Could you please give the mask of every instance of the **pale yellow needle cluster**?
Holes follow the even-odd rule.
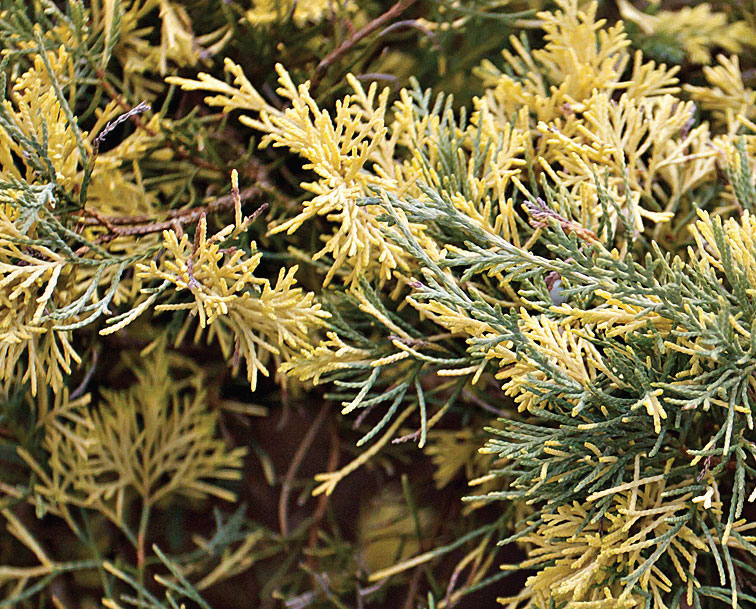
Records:
[[[254,250],[250,254],[241,249],[223,247],[225,243],[237,237],[248,229],[252,218],[242,218],[236,172],[233,176],[236,221],[211,236],[207,237],[207,220],[205,216],[200,219],[193,245],[185,234],[180,237],[172,230],[163,232],[164,256],[161,261],[137,265],[137,276],[142,282],[162,281],[164,287],[172,286],[180,300],[184,291],[192,298],[188,302],[164,303],[155,306],[156,311],[186,311],[190,313],[176,339],[178,345],[197,318],[196,341],[207,330],[209,341],[216,339],[235,372],[242,360],[246,363],[246,375],[254,391],[258,374],[268,375],[267,361],[272,357],[277,365],[310,346],[310,336],[314,329],[322,325],[328,315],[314,299],[314,295],[296,286],[296,266],[280,272],[274,285],[267,279],[253,276],[262,255]],[[136,316],[130,316],[106,330],[110,334],[131,322]],[[147,297],[135,311],[145,309],[155,298]]]
[[[89,405],[89,396],[74,401],[56,402],[46,420],[44,445],[49,461],[43,467],[25,450],[20,454],[39,476],[35,491],[44,509],[62,517],[74,526],[75,507],[95,509],[120,527],[128,527],[128,511],[133,492],[147,505],[153,505],[171,495],[178,494],[199,498],[211,495],[230,501],[234,501],[234,494],[211,480],[238,480],[246,448],[239,448],[229,451],[215,432],[218,413],[209,408],[203,373],[190,360],[167,352],[162,343],[140,365],[134,357],[127,362],[137,381],[128,390],[106,391],[96,409]]]

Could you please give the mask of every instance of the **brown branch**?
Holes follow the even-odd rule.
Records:
[[[328,71],[333,63],[350,50],[361,41],[376,30],[384,26],[390,21],[398,16],[413,4],[417,0],[400,0],[384,13],[369,22],[361,29],[342,42],[340,45],[320,61],[310,82],[310,90],[314,91]]]
[[[339,434],[336,426],[332,419],[329,429],[331,442],[329,456],[325,472],[333,472],[337,469],[340,450]],[[309,547],[314,549],[317,539],[317,525],[324,517],[330,497],[323,493],[319,498],[318,504],[313,516],[313,520],[310,530],[310,534]]]
[[[415,606],[417,606],[416,597],[421,575],[422,575],[422,571],[419,567],[414,569],[413,574],[407,587],[406,585],[407,593],[403,607],[403,609],[411,609]]]
[[[85,213],[92,217],[83,219],[78,224],[103,225],[111,232],[116,232],[117,230],[113,223],[105,216],[94,210],[85,207],[80,213]]]
[[[139,216],[104,216],[85,208],[82,213],[89,214],[92,218],[79,218],[78,223],[86,225],[104,224],[113,232],[118,232],[114,225],[128,225],[145,224],[154,222],[154,217],[145,215]],[[165,214],[168,219],[181,219],[187,217],[199,217],[202,212],[213,213],[221,209],[233,206],[235,196],[231,193],[218,198],[204,206],[177,210],[168,210]],[[242,202],[262,193],[256,186],[251,186],[239,192]],[[256,209],[254,214],[259,213]]]
[[[535,228],[545,228],[549,226],[548,220],[553,219],[559,224],[566,235],[574,233],[585,241],[596,243],[600,241],[593,231],[567,218],[548,207],[545,201],[538,196],[534,202],[526,201],[524,205],[531,217],[529,223]]]
[[[120,217],[122,221],[128,217],[132,222],[116,221],[119,217],[102,217],[98,215],[93,218],[81,218],[81,222],[85,224],[104,224],[110,231],[96,238],[92,243],[99,245],[106,243],[118,237],[144,235],[173,229],[180,234],[183,224],[190,224],[199,220],[203,214],[211,213],[232,205],[234,200],[233,195],[227,195],[205,206],[181,210],[174,210],[168,213],[169,220],[154,222],[150,217],[140,216]],[[253,221],[268,207],[268,203],[262,203],[253,213],[250,217]],[[79,248],[74,252],[78,257],[87,253],[90,248],[86,245]],[[250,187],[241,192],[242,196],[248,192],[250,195],[260,193],[255,187]],[[149,222],[141,224],[137,222]],[[86,212],[92,214],[91,210]]]
[[[313,569],[314,567],[314,557],[318,539],[319,525],[326,513],[330,499],[325,493],[320,495],[316,509],[313,515],[309,530],[308,549],[308,561]],[[332,418],[329,424],[330,440],[330,451],[325,472],[335,472],[338,465],[340,450],[339,434],[336,424]]]
[[[292,486],[297,472],[318,431],[324,420],[329,408],[328,402],[324,401],[322,406],[316,417],[308,429],[306,434],[296,451],[291,461],[283,480],[278,506],[278,516],[280,529],[283,536],[288,535],[288,501]]]
[[[91,379],[96,369],[100,354],[100,350],[98,346],[94,346],[92,353],[92,361],[83,379],[76,389],[70,394],[69,399],[74,400],[84,394]]]

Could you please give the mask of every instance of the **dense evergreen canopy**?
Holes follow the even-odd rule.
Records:
[[[756,606],[756,89],[756,5],[753,1],[685,2],[663,1],[383,0],[0,0],[0,519],[0,607],[139,608],[493,607],[551,609],[673,609]]]

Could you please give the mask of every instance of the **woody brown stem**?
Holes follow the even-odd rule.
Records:
[[[90,225],[99,224],[105,225],[108,229],[108,233],[98,236],[92,243],[99,245],[106,243],[118,237],[144,235],[173,229],[179,232],[184,224],[190,224],[199,220],[203,214],[211,213],[233,204],[233,197],[223,197],[205,206],[170,212],[168,215],[170,219],[159,222],[149,222],[150,218],[145,216],[107,217],[96,215],[88,209],[86,213],[96,216],[92,218],[82,218],[81,223]],[[268,203],[263,203],[253,213],[250,217],[254,219],[258,216],[268,207]],[[76,256],[82,256],[91,249],[87,246],[82,246],[75,251]],[[242,191],[242,198],[245,198],[244,193],[257,194],[257,189],[251,187]]]
[[[325,419],[328,409],[328,403],[324,402],[321,408],[313,422],[309,427],[305,436],[294,455],[282,483],[281,493],[279,498],[278,511],[279,524],[282,535],[288,535],[288,500],[296,474],[304,459],[320,427]]]
[[[320,61],[310,82],[311,91],[314,91],[320,83],[333,63],[350,50],[366,37],[398,16],[413,4],[417,0],[400,0],[384,13],[369,22],[362,28],[356,32],[344,41],[335,49]]]
[[[150,216],[104,216],[86,208],[83,212],[93,217],[79,219],[79,224],[90,225],[104,224],[109,225],[130,225],[150,223],[155,219]],[[218,198],[204,206],[193,208],[167,211],[165,215],[170,219],[181,219],[187,217],[192,217],[203,212],[212,213],[224,208],[233,206],[234,200],[233,193]],[[257,186],[252,186],[239,191],[242,202],[262,193]]]

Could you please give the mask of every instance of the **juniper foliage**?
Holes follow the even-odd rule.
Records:
[[[753,80],[756,13],[748,3],[583,2],[457,1],[340,2],[123,0],[0,2],[0,450],[0,511],[7,533],[0,543],[0,606],[225,607],[251,602],[238,581],[253,586],[262,607],[460,606],[491,594],[509,609],[748,607],[756,602],[756,436],[753,419],[756,381],[756,97]]]

